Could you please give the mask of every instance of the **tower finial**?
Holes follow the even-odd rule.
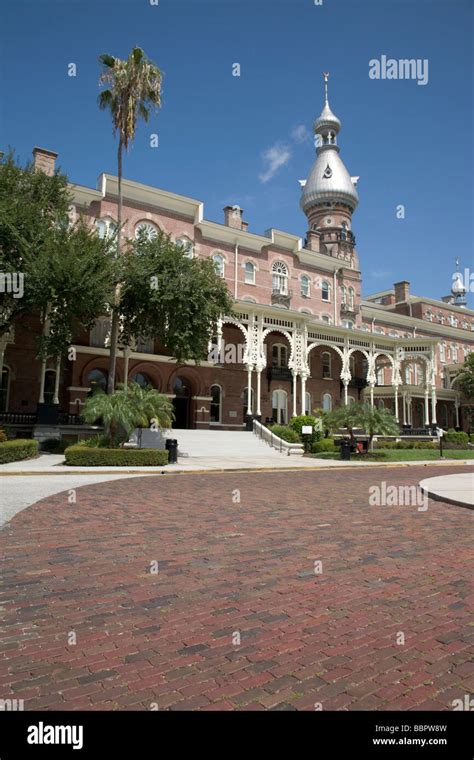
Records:
[[[325,103],[328,104],[328,86],[329,72],[323,72],[324,81],[325,85]]]

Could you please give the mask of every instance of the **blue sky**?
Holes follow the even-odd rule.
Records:
[[[352,175],[359,176],[360,203],[353,220],[366,294],[389,287],[397,280],[409,279],[414,293],[438,298],[449,291],[456,254],[472,270],[473,212],[472,0],[324,0],[320,7],[311,0],[160,0],[155,7],[147,0],[10,1],[2,10],[0,148],[14,147],[20,160],[28,159],[35,144],[58,151],[60,164],[72,181],[93,187],[101,171],[116,173],[116,150],[108,115],[97,109],[99,54],[104,51],[123,58],[134,44],[142,47],[164,72],[162,109],[149,125],[140,124],[134,145],[125,159],[125,176],[205,201],[205,217],[221,222],[225,203],[240,203],[251,231],[259,233],[272,226],[304,236],[307,222],[299,207],[299,180],[306,177],[315,155],[310,130],[323,105],[322,70],[330,71],[330,104],[343,123],[339,139],[342,157]],[[423,86],[412,80],[370,80],[368,61],[382,57],[428,59],[429,84]],[[149,148],[150,132],[159,134],[159,149]],[[396,206],[405,205],[405,219],[396,219]],[[67,66],[75,62],[78,76],[69,78]],[[232,76],[232,64],[240,63],[241,77]],[[271,157],[283,164],[272,173]]]

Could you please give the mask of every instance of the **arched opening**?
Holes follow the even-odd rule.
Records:
[[[9,386],[10,372],[8,367],[4,366],[2,370],[0,385],[0,412],[6,412],[8,407],[8,398]]]
[[[328,412],[332,410],[332,395],[329,393],[324,393],[322,397],[322,407],[324,411]]]
[[[287,392],[281,389],[278,389],[272,392],[272,417],[274,421],[278,424],[286,425],[287,421]]]
[[[219,424],[222,422],[222,390],[220,385],[214,383],[210,389],[211,400],[210,407],[210,423]]]
[[[89,396],[96,392],[100,390],[106,392],[107,387],[108,373],[104,370],[96,368],[88,372],[86,384],[90,387]],[[46,391],[46,384],[45,389]],[[46,394],[45,399],[46,401]]]
[[[190,414],[191,390],[189,382],[187,379],[180,376],[177,376],[174,381],[173,386],[173,392],[175,396],[172,401],[174,409],[175,418],[173,422],[173,428],[181,429],[190,427]]]
[[[131,380],[139,385],[142,389],[149,388],[153,388],[153,384],[151,380],[148,375],[144,373],[139,372],[131,376]]]

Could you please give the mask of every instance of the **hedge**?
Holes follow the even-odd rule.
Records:
[[[334,439],[330,438],[326,438],[319,441],[313,443],[312,448],[312,453],[329,452],[335,452],[339,450],[335,445]]]
[[[270,427],[271,432],[278,437],[288,442],[293,443],[301,443],[300,437],[297,432],[288,426],[275,424]]]
[[[0,464],[31,458],[37,456],[39,446],[38,441],[30,439],[15,439],[0,443]]]
[[[462,432],[449,431],[444,434],[443,439],[443,443],[450,444],[456,444],[463,448],[467,448],[467,445],[469,441],[469,436],[466,432]]]
[[[157,449],[125,449],[119,448],[115,449],[93,448],[81,445],[72,445],[65,450],[65,459],[67,465],[78,466],[160,466],[168,464],[168,451]]]

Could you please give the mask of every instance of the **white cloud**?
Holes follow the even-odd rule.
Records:
[[[311,135],[308,129],[305,124],[301,124],[293,128],[291,135],[292,139],[298,144],[302,144],[311,140]]]
[[[264,183],[268,182],[280,168],[288,163],[291,157],[291,152],[287,145],[280,143],[276,143],[262,154],[263,161],[265,162],[265,169],[259,176],[260,181]]]

